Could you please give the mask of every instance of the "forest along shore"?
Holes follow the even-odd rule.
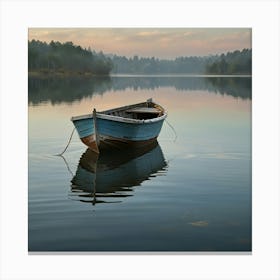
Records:
[[[44,42],[32,40],[28,42],[28,71],[30,75],[56,74],[61,75],[85,74],[90,75],[108,75],[113,67],[111,59],[107,57],[102,53],[97,54],[88,49],[84,49],[79,46],[75,46],[72,42],[61,43],[52,41],[48,44]]]
[[[62,43],[52,41],[49,43],[33,40],[28,42],[28,70],[29,76],[35,77],[47,75],[66,76],[73,76],[82,75],[91,76],[117,74],[182,74],[239,75],[251,75],[252,71],[252,50],[248,49],[238,50],[224,54],[204,56],[189,56],[179,57],[170,60],[164,59],[159,59],[154,57],[148,58],[135,56],[130,58],[111,54],[106,55],[101,52],[98,53],[90,48],[86,49],[75,45],[71,42]]]

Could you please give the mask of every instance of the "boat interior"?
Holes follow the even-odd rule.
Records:
[[[138,104],[126,106],[109,110],[101,112],[100,113],[106,114],[108,115],[117,116],[125,118],[137,119],[144,120],[156,118],[162,116],[164,113],[164,109],[160,106],[152,102],[144,102]]]

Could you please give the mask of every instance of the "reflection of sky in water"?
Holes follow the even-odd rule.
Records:
[[[131,87],[124,90],[110,90],[101,95],[95,95],[69,104],[63,103],[54,106],[49,103],[40,106],[29,106],[29,223],[30,249],[59,250],[199,250],[237,250],[245,251],[251,249],[251,100],[238,98],[228,95],[223,95],[205,90],[177,90],[173,87],[161,87],[153,89],[140,89],[136,91]],[[72,175],[68,172],[63,160],[52,155],[63,150],[68,140],[73,127],[70,121],[70,116],[90,113],[94,105],[99,110],[141,101],[151,97],[168,110],[168,121],[175,129],[177,136],[176,142],[173,141],[175,136],[171,128],[165,123],[158,139],[168,166],[165,173],[143,181],[140,186],[132,187],[129,197],[123,198],[121,203],[91,205],[69,199]],[[65,157],[72,172],[76,172],[79,160],[85,149],[75,133]],[[70,232],[66,239],[64,232]]]

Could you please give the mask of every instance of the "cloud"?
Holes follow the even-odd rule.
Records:
[[[158,31],[156,30],[149,30],[147,31],[141,31],[135,34],[138,36],[143,37],[154,37],[162,34]]]

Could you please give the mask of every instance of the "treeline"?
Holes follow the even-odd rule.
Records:
[[[251,74],[252,72],[252,49],[244,49],[241,51],[237,50],[233,52],[228,52],[227,54],[223,54],[217,57],[216,58],[214,62],[210,63],[207,64],[206,69],[206,73],[215,74]]]
[[[186,57],[179,57],[173,60],[158,59],[154,57],[146,58],[135,56],[132,58],[128,58],[124,56],[119,56],[115,55],[111,57],[113,64],[112,73],[139,74],[180,74],[184,73],[191,74],[204,73],[206,65],[210,63],[214,62],[213,57],[200,57],[196,56]]]
[[[109,73],[124,74],[251,74],[252,62],[252,49],[247,49],[239,50],[220,55],[179,57],[173,60],[159,59],[154,57],[148,58],[135,56],[130,59],[124,56],[110,55],[105,55],[101,52],[97,53],[89,48],[85,49],[70,42],[63,43],[51,41],[50,43],[32,40],[28,42],[28,68],[29,72],[55,73],[74,73],[78,74],[89,73],[97,75],[108,75]]]
[[[244,49],[241,51],[228,52],[227,54],[204,56],[199,56],[181,57],[171,60],[158,59],[153,57],[151,58],[146,58],[135,56],[132,58],[128,58],[124,56],[119,56],[115,55],[111,56],[113,66],[112,73],[135,74],[211,74],[251,74],[252,60],[252,49]]]
[[[28,42],[28,68],[29,72],[36,71],[34,72],[53,73],[53,72],[60,73],[89,73],[97,75],[108,75],[113,67],[111,59],[107,57],[102,53],[95,53],[90,50],[84,49],[79,46],[75,46],[72,42],[61,43],[52,41],[48,44],[49,43],[33,40]]]

